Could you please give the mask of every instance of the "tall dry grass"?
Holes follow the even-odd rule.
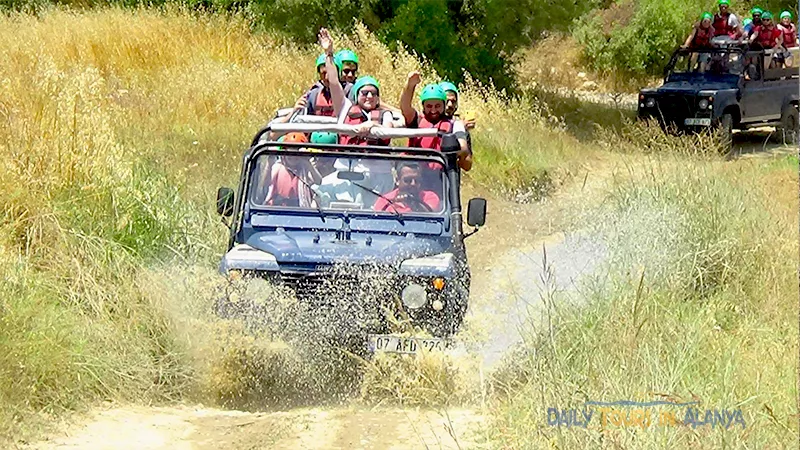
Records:
[[[210,371],[196,365],[198,322],[186,318],[205,314],[214,287],[213,269],[224,245],[225,231],[211,209],[216,186],[235,184],[241,155],[255,131],[268,121],[277,109],[289,105],[316,80],[313,64],[319,50],[284,45],[266,35],[251,35],[248,22],[242,17],[191,13],[177,8],[127,10],[112,8],[76,12],[55,7],[36,15],[10,14],[0,17],[0,212],[1,301],[0,356],[0,432],[7,436],[23,431],[32,415],[72,409],[97,399],[157,400],[181,398]],[[554,131],[540,114],[485,87],[464,87],[461,108],[477,110],[480,125],[475,134],[476,165],[469,177],[511,191],[543,193],[554,183],[563,161],[576,152],[576,140]],[[426,83],[439,79],[412,54],[392,54],[362,27],[348,37],[336,37],[340,47],[349,46],[361,54],[363,72],[381,79],[383,97],[396,106],[408,72],[423,69]]]
[[[555,291],[545,298],[541,316],[532,319],[525,345],[511,364],[497,375],[494,435],[501,445],[513,448],[655,448],[788,448],[797,436],[797,350],[797,158],[730,163],[705,155],[676,154],[650,157],[649,162],[628,165],[600,200],[600,206],[585,208],[572,221],[593,240],[607,248],[605,264],[584,287],[580,302],[563,302]],[[674,411],[681,425],[672,427],[653,423],[650,428],[602,423],[598,407],[588,428],[549,425],[547,408],[584,410],[586,401],[662,401],[696,402],[703,421],[705,410],[741,409],[747,428],[684,424],[685,408],[661,407],[650,411]]]

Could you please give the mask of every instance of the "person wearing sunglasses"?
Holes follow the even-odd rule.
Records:
[[[340,133],[339,140],[340,145],[351,145],[364,146],[371,145],[386,146],[390,145],[390,139],[378,139],[370,137],[370,130],[376,127],[395,127],[395,120],[391,112],[382,106],[380,92],[380,84],[373,76],[360,76],[353,85],[351,98],[347,97],[343,88],[337,84],[332,69],[328,73],[334,112],[340,123],[355,126],[358,134],[351,137]],[[392,165],[391,161],[365,158],[361,162],[368,172],[364,186],[375,192],[385,192],[393,188]],[[333,50],[334,43],[327,29],[322,28],[319,33],[319,42],[327,56],[326,63],[330,69],[334,66]],[[377,199],[376,195],[365,193],[364,202],[364,207],[371,207]]]
[[[320,44],[325,52],[328,71],[328,83],[331,87],[332,106],[334,110],[334,116],[339,118],[339,122],[349,125],[359,125],[359,136],[340,136],[339,144],[348,145],[389,145],[389,140],[376,140],[367,138],[370,129],[376,126],[393,127],[394,119],[390,111],[385,110],[381,107],[380,84],[376,79],[370,76],[363,76],[357,79],[352,89],[354,100],[349,99],[345,94],[344,89],[337,81],[336,75],[333,74],[333,68],[336,62],[333,53],[333,41],[327,29],[321,28],[319,35]]]
[[[777,27],[773,21],[773,16],[771,12],[765,11],[761,17],[761,25],[755,27],[752,34],[749,39],[750,44],[757,48],[766,49],[777,49],[783,46],[783,31]],[[770,68],[779,67],[784,63],[784,57],[783,52],[774,53],[770,64]]]
[[[347,49],[344,49],[337,52],[334,56],[334,58],[339,60],[342,64],[341,75],[341,81],[344,82],[353,84],[356,82],[358,75],[358,70],[359,60],[357,54],[351,50]],[[345,93],[349,95],[349,92]]]
[[[434,191],[422,189],[422,169],[418,162],[400,162],[397,168],[397,181],[395,189],[385,194],[375,202],[373,210],[378,211],[386,211],[390,210],[398,213],[419,212],[440,212],[441,205],[439,197]]]

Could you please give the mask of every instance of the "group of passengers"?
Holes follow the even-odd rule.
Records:
[[[371,132],[374,128],[435,128],[441,132],[454,134],[460,146],[457,160],[460,170],[469,171],[472,165],[471,141],[467,132],[475,127],[474,117],[462,121],[458,116],[458,88],[451,82],[425,85],[419,96],[421,110],[413,106],[414,93],[421,80],[419,72],[411,72],[400,98],[400,108],[394,108],[381,100],[379,81],[371,76],[358,74],[359,58],[353,51],[344,50],[334,53],[334,43],[328,31],[324,28],[319,31],[319,42],[324,52],[315,60],[319,80],[295,102],[292,114],[275,119],[273,123],[286,122],[296,114],[336,117],[339,124],[353,125],[358,132],[354,135],[314,132],[310,137],[303,133],[290,133],[280,137],[281,142],[353,145],[389,146],[391,140],[374,138]],[[365,158],[353,161],[342,158],[306,158],[282,155],[279,161],[265,168],[268,190],[263,196],[263,204],[302,207],[327,206],[335,202],[359,203],[361,208],[402,213],[411,211],[424,212],[439,211],[442,193],[441,164],[429,162],[395,164],[391,161]],[[413,137],[408,139],[408,147],[441,150],[441,139],[438,135],[430,137]],[[337,170],[360,171],[366,175],[362,184],[336,178]]]
[[[719,13],[713,14],[704,12],[683,45],[684,48],[695,49],[706,49],[712,47],[715,41],[722,37],[729,41],[748,45],[754,49],[775,49],[771,63],[773,67],[788,67],[792,65],[792,54],[790,50],[798,47],[798,39],[797,28],[792,21],[793,17],[791,11],[784,11],[779,15],[780,22],[776,24],[772,13],[755,6],[750,12],[752,18],[746,18],[741,23],[736,14],[730,11],[730,0],[718,0]]]
[[[355,159],[326,156],[309,158],[302,156],[282,154],[279,160],[270,161],[258,170],[262,178],[256,185],[267,192],[255,192],[255,202],[273,206],[300,207],[331,207],[337,204],[362,209],[403,213],[412,212],[439,212],[441,208],[440,196],[444,193],[440,174],[443,169],[440,163],[405,160],[395,162],[384,160],[363,158]],[[305,144],[338,144],[338,135],[328,132],[313,132],[310,141],[304,133],[293,132],[279,138],[281,142]],[[362,178],[344,179],[337,176],[341,170],[360,175]]]

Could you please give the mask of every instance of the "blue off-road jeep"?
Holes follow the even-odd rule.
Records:
[[[778,59],[785,50],[752,50],[735,43],[721,42],[708,49],[680,49],[674,52],[666,68],[663,85],[655,89],[642,89],[639,94],[638,115],[640,119],[655,119],[666,129],[681,131],[695,131],[716,127],[721,128],[725,150],[729,150],[732,144],[732,129],[744,130],[766,126],[775,126],[792,142],[796,137],[798,126],[798,94],[800,87],[797,67],[784,67]],[[795,66],[800,60],[797,49],[791,49]]]
[[[414,352],[424,347],[438,349],[448,346],[463,320],[469,296],[470,278],[464,239],[485,223],[486,201],[476,197],[469,201],[467,223],[476,229],[468,234],[462,230],[460,174],[456,159],[459,146],[455,135],[441,134],[442,151],[406,147],[292,143],[266,140],[269,133],[326,131],[354,136],[354,127],[332,123],[290,123],[270,125],[259,133],[244,156],[238,189],[219,188],[216,211],[229,220],[230,234],[228,249],[221,262],[220,271],[231,278],[265,280],[285,296],[292,296],[287,320],[302,321],[294,327],[305,328],[313,319],[298,319],[313,311],[318,332],[367,350]],[[436,135],[437,130],[377,129],[373,138],[401,138]],[[231,316],[244,307],[226,297],[217,307],[219,313]],[[408,331],[408,326],[428,331],[434,338],[420,339],[400,336],[398,326]],[[301,117],[297,120],[327,122],[327,118]],[[283,330],[289,326],[280,322],[276,327]],[[287,302],[275,298],[263,302]]]

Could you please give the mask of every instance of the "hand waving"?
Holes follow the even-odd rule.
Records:
[[[319,42],[321,46],[326,54],[333,54],[333,41],[328,30],[325,28],[321,28],[318,36]]]

